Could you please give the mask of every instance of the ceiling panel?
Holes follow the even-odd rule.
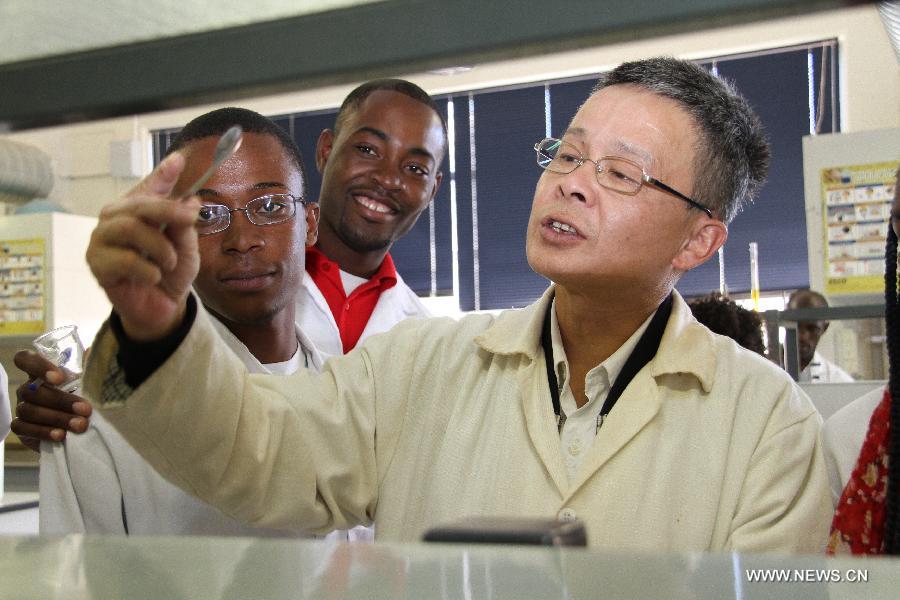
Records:
[[[205,31],[209,31],[292,17],[363,4],[370,4],[379,0],[139,0],[0,0],[0,64],[8,63]]]

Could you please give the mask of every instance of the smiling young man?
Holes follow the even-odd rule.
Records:
[[[330,360],[321,376],[247,377],[215,343],[208,315],[188,291],[195,257],[192,210],[162,199],[182,168],[179,156],[163,164],[128,201],[129,227],[145,232],[141,238],[122,239],[123,227],[98,228],[88,253],[89,264],[113,302],[117,318],[100,332],[86,369],[85,386],[103,412],[156,467],[229,513],[258,524],[326,531],[375,520],[379,539],[414,541],[432,526],[472,515],[579,518],[595,546],[658,551],[821,551],[831,513],[815,408],[784,372],[767,361],[699,325],[673,287],[680,275],[711,257],[726,239],[726,224],[761,185],[769,152],[758,122],[746,103],[721,81],[691,63],[663,58],[623,64],[602,78],[560,139],[538,142],[537,163],[545,169],[535,191],[527,236],[529,264],[555,283],[529,308],[455,320],[408,320],[347,355]],[[146,310],[119,287],[136,272],[128,266],[150,250],[136,283]],[[56,380],[57,373],[29,354],[29,372]],[[148,363],[140,374],[131,365],[137,359]]]
[[[306,253],[307,273],[298,302],[298,314],[304,329],[326,357],[343,354],[371,335],[386,331],[407,317],[429,316],[425,307],[397,273],[389,251],[392,244],[408,232],[437,193],[441,180],[440,166],[446,151],[446,128],[433,100],[422,89],[405,80],[385,79],[364,83],[347,95],[336,118],[334,129],[324,129],[317,142],[316,163],[323,177],[320,195],[321,218],[318,243]]]
[[[305,176],[299,151],[291,139],[271,121],[253,111],[231,108],[206,113],[189,123],[174,140],[171,151],[179,151],[186,163],[173,192],[176,198],[206,171],[219,138],[231,125],[240,125],[244,132],[240,149],[222,164],[197,195],[204,206],[197,225],[199,269],[193,285],[226,349],[250,372],[286,375],[306,367],[318,370],[323,362],[313,345],[295,323],[295,300],[304,274],[303,254],[315,242],[318,206],[305,200]],[[46,534],[83,533],[103,534],[202,535],[273,535],[273,531],[242,525],[168,483],[127,444],[101,415],[94,415],[85,434],[68,437],[64,443],[42,443],[40,478],[40,531]],[[70,403],[81,399],[41,385],[38,390],[21,389],[20,396],[35,394],[62,396]],[[106,212],[106,225],[117,224],[116,207]]]

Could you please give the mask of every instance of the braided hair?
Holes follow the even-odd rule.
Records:
[[[900,313],[898,313],[897,260],[898,238],[894,231],[893,226],[889,226],[887,235],[885,281],[885,297],[886,309],[885,313],[889,366],[889,389],[891,396],[888,456],[888,474],[885,510],[884,549],[886,554],[900,555],[900,434],[900,368]]]

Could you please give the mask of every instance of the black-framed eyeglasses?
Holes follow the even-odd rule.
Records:
[[[260,226],[274,225],[291,219],[296,213],[296,204],[300,203],[305,205],[307,201],[303,198],[287,194],[269,194],[255,198],[242,207],[233,209],[221,204],[206,204],[200,207],[198,219],[195,226],[200,236],[210,235],[224,231],[230,226],[233,212],[244,212],[250,222],[255,225]]]
[[[686,202],[691,206],[705,212],[709,217],[713,217],[711,210],[696,201],[658,180],[648,175],[638,163],[622,157],[604,156],[596,160],[584,157],[574,145],[556,138],[546,138],[534,145],[537,163],[543,169],[556,173],[569,174],[586,162],[592,162],[595,166],[598,183],[603,187],[627,195],[636,195],[644,184],[673,195]]]

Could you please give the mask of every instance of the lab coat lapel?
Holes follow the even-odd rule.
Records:
[[[357,346],[361,344],[370,336],[388,331],[401,321],[408,318],[426,318],[432,316],[413,290],[407,285],[400,274],[396,272],[396,285],[382,291],[366,325],[358,341]]]
[[[537,454],[540,458],[548,474],[557,487],[561,496],[565,496],[568,488],[568,479],[560,449],[560,441],[543,362],[532,360],[528,367],[519,369],[518,381],[529,438]],[[529,361],[524,356],[522,361]]]
[[[491,327],[474,339],[475,343],[486,351],[516,362],[516,380],[529,439],[548,476],[553,481],[563,498],[568,488],[568,479],[560,448],[560,444],[540,341],[543,319],[552,302],[553,290],[551,286],[539,300],[525,309],[506,311],[500,315]]]
[[[620,451],[645,427],[653,420],[661,408],[662,397],[654,379],[651,375],[649,364],[641,370],[624,391],[621,397],[607,417],[582,464],[578,476],[569,490],[569,498]]]

